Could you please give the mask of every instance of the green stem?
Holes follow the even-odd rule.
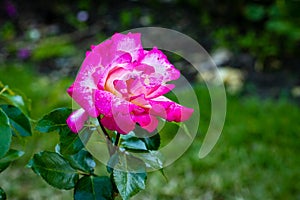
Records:
[[[118,146],[119,141],[120,137],[120,133],[117,132],[116,139],[114,145],[117,146]]]
[[[86,176],[95,175],[93,173],[89,173],[81,171],[82,170],[77,170],[77,173],[81,175],[88,175]]]
[[[104,135],[105,135],[107,145],[110,156],[111,156],[115,153],[116,149],[113,144],[111,139],[105,128],[101,122],[100,116],[97,117],[97,118],[100,126]]]
[[[111,143],[111,139],[105,128],[101,122],[100,119],[101,121],[100,116],[97,117],[97,118],[100,126],[107,140],[109,140]]]

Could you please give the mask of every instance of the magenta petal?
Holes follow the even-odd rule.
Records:
[[[174,102],[163,96],[161,96],[150,100],[149,101],[152,107],[151,111],[150,112],[151,114],[159,116],[166,119],[168,121],[172,121],[179,122],[188,120],[192,114],[194,110],[193,109],[182,106]]]
[[[143,127],[144,126],[150,125],[149,124],[151,121],[150,115],[148,114],[142,114],[140,115],[135,115],[133,116],[133,120],[138,123],[139,123],[139,125]]]
[[[122,66],[127,63],[130,63],[132,60],[132,58],[130,54],[128,53],[123,53],[115,57],[115,59],[112,64],[114,66]]]
[[[143,53],[142,48],[141,41],[140,37],[142,36],[138,33],[129,33],[125,35],[126,34],[124,34],[117,33],[112,36],[112,38],[107,40],[96,46],[93,50],[93,52],[95,52],[99,54],[103,57],[102,61],[102,65],[107,66],[111,64],[115,59],[119,57],[125,53],[129,53],[132,59],[135,60],[140,56],[141,52]]]
[[[129,33],[125,35],[123,34],[117,33],[113,35],[111,40],[113,41],[114,48],[115,48],[117,52],[125,52],[130,54],[132,58],[132,59],[136,61],[138,59],[140,52],[141,48],[142,50],[141,38],[141,34],[139,33]]]
[[[105,91],[101,90],[97,90],[95,93],[95,104],[99,112],[104,115],[108,117],[112,117],[112,111],[113,99],[116,98],[112,93]]]
[[[67,89],[67,93],[72,97],[73,92],[74,88],[74,83]]]
[[[149,100],[145,99],[145,95],[143,94],[139,95],[131,98],[131,100],[130,101],[134,104],[141,107],[146,108],[151,108],[151,106],[148,101]]]
[[[106,128],[110,130],[120,131],[116,129],[118,129],[118,127],[115,122],[113,117],[108,117],[104,116],[101,120],[102,125]]]
[[[111,93],[106,91],[101,90],[97,90],[95,93],[95,103],[97,108],[100,113],[106,116],[112,117],[114,115],[121,113],[124,115],[128,115],[134,110],[140,110],[137,105],[131,103],[122,98],[118,97]]]
[[[97,108],[100,113],[106,116],[108,116],[110,117],[118,115],[120,113],[122,113],[124,115],[129,115],[133,108],[131,103],[121,98],[120,98],[109,92],[101,90],[97,90],[95,93],[95,103]]]
[[[120,80],[114,80],[113,83],[115,90],[119,92],[119,93],[123,95],[123,97],[128,97],[128,93],[127,86],[125,82],[126,81]]]
[[[175,86],[174,84],[165,84],[167,85],[162,85],[157,88],[156,88],[147,95],[148,100],[149,99],[158,97],[165,94],[169,92],[176,87]]]
[[[86,51],[86,55],[85,53],[86,57],[92,52],[90,51]]]
[[[129,102],[121,98],[117,97],[111,93],[106,91],[98,90],[97,90],[95,94],[96,98],[96,106],[98,109],[100,113],[104,115],[103,121],[103,125],[107,128],[111,130],[115,130],[123,134],[127,134],[129,132],[134,129],[135,123],[130,116],[134,113],[131,112],[134,110],[138,110],[136,105],[132,104]]]
[[[104,116],[101,120],[101,122],[103,125],[105,127],[110,130],[116,131],[119,133],[123,134],[127,134],[135,128],[135,124],[132,120],[128,120],[128,116],[126,117],[125,115],[125,117],[121,115],[122,116],[114,117],[108,117]]]
[[[104,66],[108,66],[114,60],[116,53],[116,52],[113,48],[112,50],[113,44],[112,40],[109,39],[103,42],[98,45],[97,45],[93,48],[92,52],[96,54],[101,55],[102,58],[101,63]]]
[[[91,45],[90,48],[92,50],[97,46],[95,45]]]
[[[121,76],[126,76],[126,70],[132,70],[131,67],[130,63],[131,59],[131,55],[127,53],[123,53],[123,54],[118,57],[118,56],[115,57],[111,64],[102,69],[97,71],[94,75],[94,76],[98,78],[98,82],[97,84],[98,88],[104,90],[105,88],[105,84],[106,86],[109,79],[111,83],[109,84],[112,84],[114,80],[111,80],[114,78],[110,78],[111,75],[116,78],[120,79]],[[117,73],[120,72],[122,73]]]
[[[144,74],[150,75],[151,74],[155,72],[155,69],[151,66],[139,63],[135,63],[135,70],[142,72]]]
[[[119,129],[120,133],[125,134],[129,133],[131,131],[135,128],[135,123],[131,118],[130,114],[128,113],[124,114],[120,114],[114,115],[114,119],[116,123],[117,127],[118,125],[118,131]]]
[[[188,120],[191,116],[194,110],[193,109],[182,106],[176,103],[173,103],[168,110],[167,115],[167,120],[170,121],[180,122]]]
[[[133,96],[135,96],[146,93],[145,88],[143,84],[140,79],[141,78],[136,76],[126,81],[127,85],[128,92]]]
[[[67,124],[71,130],[72,132],[77,133],[83,128],[85,122],[88,118],[88,114],[83,110],[85,109],[79,109],[70,114],[72,115],[70,115],[66,120]]]
[[[161,51],[156,48],[154,48],[148,52],[140,61],[140,63],[154,67],[155,71],[155,73],[160,75],[163,76],[164,80],[162,81],[166,82],[178,79],[180,76],[180,72],[170,63],[165,55]]]
[[[145,129],[149,132],[151,133],[152,132],[156,129],[158,125],[158,121],[156,117],[150,115],[151,121],[148,125],[142,126],[141,127]]]
[[[158,124],[158,120],[154,116],[147,114],[143,114],[141,115],[137,115],[133,116],[134,121],[137,122],[140,126],[146,130],[151,133],[152,132],[156,129]]]
[[[94,96],[95,90],[99,88],[97,88],[97,84],[99,81],[100,77],[94,76],[95,73],[103,68],[100,63],[101,63],[101,57],[97,54],[95,52],[91,52],[86,58],[83,63],[74,83],[73,84],[70,89],[70,93],[71,93],[73,99],[92,117],[97,117],[99,114],[96,108],[95,109]]]

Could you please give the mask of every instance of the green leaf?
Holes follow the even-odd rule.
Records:
[[[30,161],[28,165],[35,173],[39,175],[49,184],[59,189],[66,189],[66,190],[74,188],[75,185],[79,178],[79,175],[77,171],[70,165],[68,161],[58,154],[57,153],[44,151],[34,155],[32,159]]]
[[[74,199],[77,200],[113,200],[113,187],[110,178],[105,176],[99,176],[101,177],[93,176],[83,176],[78,182],[75,187],[74,194]]]
[[[135,135],[139,138],[146,144],[147,150],[158,150],[158,149],[160,145],[160,136],[156,129],[151,133],[150,133],[144,129],[139,126],[136,126],[136,128],[134,130]]]
[[[64,155],[72,155],[78,153],[83,147],[84,149],[84,144],[86,144],[90,137],[93,131],[88,128],[89,127],[84,127],[80,133],[80,137],[79,135],[72,132],[68,127],[64,127],[63,129],[62,127],[59,133],[60,137],[60,153]]]
[[[0,187],[0,200],[6,200],[7,199],[5,191]]]
[[[54,110],[42,117],[43,118],[39,120],[36,127],[34,128],[38,131],[44,133],[46,133],[54,131],[59,131],[67,127],[66,120],[71,113],[72,111],[72,109],[66,108],[59,108]]]
[[[0,105],[0,107],[6,114],[9,118],[10,124],[12,128],[12,129],[17,135],[19,132],[19,135],[24,136],[31,136],[32,134],[31,129],[31,125],[29,120],[27,116],[25,114],[24,115],[20,109],[14,106],[10,105]]]
[[[150,151],[146,153],[133,153],[131,154],[145,162],[146,167],[152,170],[158,170],[163,168],[163,155],[158,151]]]
[[[13,150],[15,149],[10,149],[6,155],[0,159],[0,172],[4,171],[10,164],[13,161],[21,157],[24,153],[23,151]]]
[[[94,160],[92,155],[87,151],[82,149],[77,154],[73,155],[64,156],[69,162],[72,167],[76,169],[80,170],[87,173],[91,173],[93,172],[96,165],[95,161]]]
[[[3,110],[0,107],[0,158],[4,156],[8,151],[10,147],[11,142],[12,134],[10,127],[9,119]]]
[[[4,171],[5,169],[9,167],[10,163],[11,162],[7,163],[0,163],[0,173]]]
[[[130,132],[130,133],[121,136],[121,146],[125,148],[127,150],[139,151],[158,150],[158,149],[160,145],[160,136],[156,131],[152,133],[150,133],[138,126],[137,126],[135,130]]]
[[[131,132],[126,135],[122,135],[121,138],[122,136],[121,146],[125,148],[127,150],[134,150],[143,151],[147,151],[147,149],[146,145],[143,141],[142,139],[136,137],[133,132]]]
[[[116,153],[114,154],[110,157],[110,158],[107,163],[106,170],[107,168],[107,172],[111,174],[113,171],[115,166],[119,161],[119,155],[120,154]]]
[[[160,145],[160,136],[158,133],[150,137],[148,137],[142,138],[142,139],[146,145],[148,151],[149,150],[158,150]]]
[[[59,132],[60,138],[60,153],[64,155],[71,155],[75,154],[81,150],[84,146],[84,145],[81,140],[82,139],[78,136],[79,135],[74,133],[68,128],[64,128]]]
[[[142,190],[145,189],[146,182],[147,176],[144,162],[141,160],[132,156],[124,154],[125,153],[119,153],[119,157],[118,162],[114,167],[113,174],[113,178],[120,194],[123,199],[126,200],[128,199]]]
[[[29,110],[28,106],[30,105],[26,105],[26,103],[28,104],[31,102],[23,96],[10,89],[8,88],[10,87],[3,85],[0,81],[0,100],[1,100],[11,105],[13,105],[21,110],[24,114],[28,115],[29,114]]]

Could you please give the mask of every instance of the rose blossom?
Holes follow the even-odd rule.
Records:
[[[100,117],[100,121],[107,129],[116,131],[122,134],[127,134],[135,128],[136,122],[143,128],[150,132],[154,131],[158,124],[157,116],[170,121],[180,122],[188,119],[192,115],[193,109],[182,106],[174,102],[163,96],[176,86],[167,82],[180,78],[180,72],[170,63],[165,55],[155,47],[151,50],[147,51],[143,49],[139,33],[133,33],[123,34],[115,33],[110,40],[107,40],[96,46],[91,47],[92,50],[88,52],[75,81],[68,90],[69,95],[82,107],[71,114],[67,120],[68,127],[74,132],[80,131],[89,116],[94,118]]]

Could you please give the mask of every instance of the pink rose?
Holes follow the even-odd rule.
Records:
[[[144,50],[141,43],[141,35],[138,33],[119,34],[115,33],[110,40],[107,40],[96,46],[92,46],[90,52],[88,52],[74,83],[69,87],[68,92],[70,95],[82,108],[72,113],[67,120],[67,124],[73,132],[77,132],[81,130],[89,116],[95,118],[100,116],[102,125],[110,130],[117,131],[122,134],[127,134],[135,128],[136,122],[143,128],[150,132],[154,131],[158,124],[157,116],[163,118],[169,121],[174,121],[179,122],[187,120],[192,115],[193,109],[187,108],[176,103],[163,96],[176,86],[167,82],[180,78],[180,72],[168,61],[166,56],[159,50],[156,47],[149,51]]]

